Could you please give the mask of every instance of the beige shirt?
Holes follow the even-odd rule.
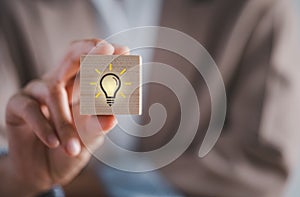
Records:
[[[297,153],[299,149],[299,124],[298,115],[300,111],[300,106],[298,102],[300,97],[300,73],[297,37],[295,17],[290,7],[289,1],[283,0],[221,0],[207,1],[165,0],[163,7],[160,25],[177,29],[186,33],[198,40],[211,54],[218,65],[226,86],[228,101],[228,108],[226,122],[221,136],[213,150],[206,157],[201,159],[197,155],[209,118],[208,90],[199,76],[190,76],[195,82],[199,90],[199,98],[202,118],[200,122],[199,130],[196,138],[186,153],[173,163],[162,170],[167,179],[188,196],[280,196],[287,177],[297,160]],[[69,43],[73,40],[93,37],[97,36],[97,25],[95,11],[89,1],[34,0],[36,1],[6,1],[8,8],[1,12],[0,47],[0,71],[1,79],[0,100],[2,107],[0,113],[1,129],[5,134],[5,106],[10,96],[20,88],[22,82],[26,82],[32,76],[39,76],[56,64],[65,52]],[[161,134],[141,140],[141,150],[148,150],[164,143],[172,136],[173,123],[179,117],[173,116],[174,120],[169,120],[170,124],[165,126]],[[155,61],[167,63],[187,74],[192,72],[192,67],[183,59],[172,54],[158,51],[155,56]],[[157,99],[156,90],[161,87],[149,88],[149,101]],[[161,104],[172,103],[172,100],[164,100],[161,94]],[[177,106],[168,109],[168,113],[173,113]],[[33,74],[29,73],[28,68],[35,70]]]

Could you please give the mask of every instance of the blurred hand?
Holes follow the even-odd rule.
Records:
[[[67,184],[77,175],[90,159],[90,155],[85,146],[95,148],[101,146],[103,139],[103,134],[113,128],[116,123],[114,116],[85,116],[79,115],[79,103],[73,104],[73,109],[71,101],[74,79],[78,71],[80,64],[80,55],[87,54],[92,50],[92,54],[100,54],[104,55],[119,54],[124,53],[129,50],[125,47],[114,46],[103,42],[99,45],[99,40],[93,39],[91,40],[85,40],[72,43],[69,50],[59,65],[40,79],[30,82],[22,91],[11,98],[7,106],[6,115],[6,119],[9,138],[8,172],[12,178],[11,182],[16,185],[19,194],[26,195],[32,195],[49,189],[55,184]],[[73,116],[76,116],[78,120],[75,128]],[[78,135],[84,136],[84,146]],[[98,121],[101,126],[102,130],[99,129]]]

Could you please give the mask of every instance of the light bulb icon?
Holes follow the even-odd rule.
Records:
[[[112,73],[106,73],[108,74],[103,75],[100,81],[100,86],[105,95],[107,104],[111,107],[114,102],[116,95],[119,90],[121,86],[121,82],[119,78],[116,74]]]

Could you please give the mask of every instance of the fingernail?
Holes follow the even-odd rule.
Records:
[[[58,138],[54,135],[50,135],[47,137],[47,141],[50,147],[55,148],[59,146],[59,142]]]
[[[69,140],[67,144],[67,147],[66,147],[69,154],[73,156],[75,156],[79,154],[81,150],[81,147],[78,139],[77,138],[73,138]]]
[[[118,120],[115,118],[113,122],[114,125],[117,125],[118,124]]]

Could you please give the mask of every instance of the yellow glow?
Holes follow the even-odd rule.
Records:
[[[97,85],[97,82],[90,82],[90,85]]]
[[[101,73],[96,67],[95,71],[100,75]]]
[[[133,84],[130,82],[125,82],[125,85],[129,86]]]
[[[122,92],[120,92],[120,95],[124,98],[126,98],[125,94]]]
[[[112,64],[109,64],[109,70],[112,71]]]
[[[122,75],[126,72],[126,68],[124,68],[120,73],[120,75]]]
[[[98,98],[100,96],[101,92],[98,92],[96,96],[94,97]]]

